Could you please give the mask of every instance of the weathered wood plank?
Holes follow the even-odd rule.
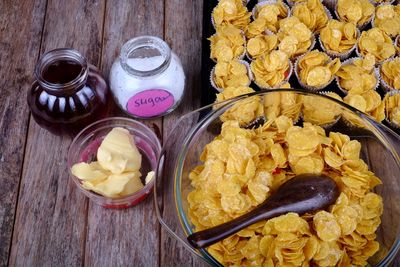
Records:
[[[88,221],[88,231],[86,245],[85,265],[92,266],[157,266],[159,254],[158,248],[159,238],[159,227],[154,210],[152,194],[145,201],[134,207],[124,210],[113,210],[105,209],[89,202]],[[102,69],[105,77],[108,77],[109,71],[114,60],[119,54],[121,46],[128,40],[134,37],[142,35],[152,35],[163,37],[164,21],[164,6],[163,1],[157,0],[138,1],[122,0],[113,0],[107,2],[104,30],[104,36],[102,62]],[[161,137],[162,131],[162,119],[144,121],[149,126]],[[114,115],[120,116],[124,114],[115,106],[112,109]]]
[[[184,67],[186,78],[186,90],[184,99],[177,110],[164,118],[164,141],[172,130],[176,122],[182,115],[199,107],[200,105],[201,82],[200,78],[201,68],[202,23],[203,5],[203,1],[187,1],[183,4],[181,0],[165,0],[165,39],[170,45],[172,49],[180,58]],[[188,251],[165,231],[161,230],[160,259],[160,266],[205,266],[203,262]],[[171,202],[164,205],[164,214],[168,221],[168,216],[175,217],[175,208]],[[185,127],[185,125],[179,125],[179,127]]]
[[[60,137],[54,136],[42,129],[31,119],[29,127],[25,158],[12,244],[10,259],[10,266],[79,266],[83,262],[87,213],[87,202],[82,194],[78,191],[70,180],[66,164],[66,156],[71,139],[67,137]],[[103,18],[105,1],[63,0],[48,0],[41,53],[59,47],[72,47],[80,51],[89,61],[95,65],[99,63],[101,46]],[[33,66],[30,66],[30,72],[33,73]],[[36,61],[33,59],[25,61]],[[24,90],[28,90],[27,85]]]
[[[39,54],[40,41],[45,13],[46,1],[8,1],[0,1],[0,124],[0,237],[0,266],[6,266],[8,261],[15,215],[19,184],[22,168],[29,114],[26,104],[26,91],[31,82],[30,75]]]

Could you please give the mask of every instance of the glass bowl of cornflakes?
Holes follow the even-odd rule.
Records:
[[[156,211],[159,221],[172,236],[187,249],[213,266],[388,266],[394,259],[399,249],[400,187],[398,176],[400,172],[400,137],[368,115],[360,112],[331,96],[290,89],[277,89],[243,95],[226,101],[204,107],[184,115],[176,124],[163,147],[156,173],[155,197]],[[302,173],[322,173],[334,179],[340,190],[340,195],[334,204],[327,209],[301,215],[290,213],[254,224],[227,238],[204,249],[195,249],[186,241],[189,234],[224,223],[248,212],[264,201],[285,182]]]

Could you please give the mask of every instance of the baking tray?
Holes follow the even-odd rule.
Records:
[[[211,14],[213,9],[218,4],[218,0],[204,0],[203,9],[203,22],[202,45],[202,67],[201,76],[202,80],[201,93],[201,104],[202,106],[210,104],[215,101],[217,92],[211,85],[210,80],[210,75],[211,69],[215,66],[215,62],[210,59],[210,42],[206,39],[216,32],[211,22]],[[338,88],[335,79],[322,91],[329,91],[334,92],[343,97],[346,95]],[[293,89],[302,89],[293,73],[289,81]],[[256,0],[250,0],[247,7],[250,12],[258,1]],[[383,100],[385,94],[380,85],[377,90]],[[382,123],[392,129],[398,134],[400,134],[400,130],[394,129],[384,120]],[[250,87],[257,91],[261,90],[253,81],[250,86]],[[317,40],[314,49],[322,50]],[[357,57],[356,51],[353,51],[350,57]],[[370,24],[365,28],[367,29],[372,28]],[[243,59],[250,63],[250,61],[246,57]],[[330,10],[333,15],[333,10]]]

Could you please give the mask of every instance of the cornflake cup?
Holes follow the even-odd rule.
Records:
[[[398,35],[395,39],[394,46],[395,44],[396,55],[399,56],[400,54],[400,48],[399,39],[400,35]]]
[[[244,46],[243,44],[244,49],[243,53],[237,57],[232,58],[234,59],[243,60],[246,54],[247,50],[247,42],[244,31],[242,29],[241,32],[244,42]],[[218,35],[216,34],[218,33],[214,33],[211,37]],[[217,63],[217,60],[210,58],[216,63]],[[210,45],[210,52],[211,50],[211,43]]]
[[[315,121],[311,121],[311,123],[316,124],[321,127],[327,130],[334,126],[340,119],[341,118],[341,114],[337,114],[334,118],[332,122],[320,123],[319,123]],[[309,122],[309,121],[305,115],[304,117],[304,111],[302,110],[301,116],[304,122]],[[323,91],[318,93],[322,95],[326,95],[329,93],[335,93],[331,91]],[[305,106],[306,105],[303,105],[303,110]],[[307,97],[306,95],[305,97]]]
[[[307,85],[300,79],[298,67],[299,61],[304,57],[306,53],[296,59],[294,67],[294,71],[297,79],[299,83],[302,87],[304,89],[313,92],[318,92],[323,90],[334,80],[334,76],[336,75],[332,75],[331,80],[330,78],[329,82],[322,86],[316,87]],[[332,60],[332,59],[330,56],[329,58]]]
[[[376,6],[375,9],[382,6],[387,5],[393,5],[391,4],[395,1],[390,2],[392,3],[386,2],[378,4],[374,4],[372,0],[369,1]],[[371,28],[376,28],[377,26],[375,24],[375,14],[374,12],[373,18],[371,22]],[[397,36],[392,36],[394,35],[389,34],[384,31],[387,35],[393,39],[397,38]]]
[[[394,129],[397,131],[399,131],[400,129],[400,125],[397,124],[389,120],[388,114],[386,108],[386,103],[385,106],[385,117],[384,121],[388,124]],[[384,97],[382,101],[385,101],[385,98],[388,96],[392,96],[398,94],[400,94],[400,91],[398,90],[392,90],[394,91],[387,92]]]
[[[332,15],[328,8],[323,4],[322,5],[324,10],[328,18],[328,21],[333,19]],[[293,10],[295,8],[296,4],[292,6],[290,10],[290,14],[294,13]],[[320,30],[318,31],[313,31],[313,34],[317,34],[318,35],[320,31]]]
[[[356,26],[360,31],[366,28],[368,24],[372,21],[374,17],[374,12],[372,15],[364,24],[360,25],[357,22]],[[337,9],[337,2],[334,9],[334,13],[336,17],[339,21],[344,21],[339,15]]]
[[[374,67],[374,68],[373,72],[377,82],[376,81],[375,87],[371,90],[375,90],[376,91],[379,86],[380,82],[380,76],[378,68]],[[335,81],[337,85],[337,86],[341,92],[346,95],[348,94],[348,90],[344,89],[340,84],[340,80],[338,76],[336,74],[335,77]],[[352,57],[342,62],[341,66],[350,65],[352,64],[355,59],[362,59],[362,57]]]
[[[332,10],[334,10],[337,4],[337,0],[324,0],[322,1],[324,5],[328,8]]]
[[[359,49],[358,45],[361,35],[358,39],[356,46],[356,47],[355,51],[357,56],[362,58],[364,57],[359,50]],[[394,55],[392,56],[387,59],[386,59],[379,61],[376,59],[376,65],[380,65],[385,61],[391,59],[395,58],[394,57]]]
[[[344,60],[350,57],[350,56],[355,49],[356,49],[358,40],[360,36],[360,31],[357,27],[357,39],[354,45],[348,50],[343,52],[339,52],[328,50],[323,43],[320,36],[319,37],[318,39],[320,46],[325,53],[329,56],[333,58],[339,58],[340,60]]]
[[[389,93],[393,91],[398,91],[400,90],[393,87],[391,87],[384,79],[382,74],[381,79],[381,86],[385,93]],[[390,58],[385,60],[380,64],[378,66],[378,72],[380,76],[381,74],[381,70],[384,63],[387,62],[393,61],[396,58],[392,57]]]
[[[255,78],[253,80],[256,85],[262,90],[278,89],[282,87],[282,85],[283,85],[288,82],[292,74],[293,70],[293,65],[291,61],[289,59],[289,68],[285,73],[285,78],[281,82],[276,85],[272,87],[268,87],[262,86],[258,83],[257,82]],[[253,78],[256,75],[252,75]]]
[[[214,66],[211,71],[210,76],[210,82],[212,87],[220,93],[224,90],[224,88],[220,88],[216,85],[214,81],[215,71],[215,66]],[[249,63],[243,60],[239,60],[240,63],[245,65],[247,70],[247,75],[249,79],[249,81],[247,85],[242,85],[245,86],[250,86],[251,82],[253,81],[253,77],[252,73],[250,69]]]

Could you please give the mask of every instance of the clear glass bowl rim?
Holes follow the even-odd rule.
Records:
[[[74,151],[72,151],[72,147],[76,144],[79,139],[85,135],[90,135],[94,131],[99,129],[95,127],[108,122],[113,124],[121,121],[131,125],[133,128],[136,124],[148,130],[148,133],[144,134],[145,136],[151,135],[151,140],[156,140],[155,145],[157,150],[156,157],[157,163],[162,149],[161,144],[158,138],[152,130],[145,124],[130,118],[122,117],[109,117],[94,122],[89,125],[83,129],[75,136],[70,145],[68,151],[68,161],[67,165],[69,174],[72,179],[77,187],[79,188],[82,193],[91,199],[97,204],[101,203],[114,204],[118,205],[124,203],[128,201],[133,201],[142,196],[154,186],[155,180],[154,178],[148,183],[140,190],[131,195],[114,199],[105,197],[94,193],[90,191],[83,188],[80,182],[79,178],[73,175],[71,171],[71,166],[75,163],[72,160]],[[103,128],[111,128],[116,126],[108,125],[104,125]]]
[[[377,126],[381,127],[390,134],[400,138],[393,130],[382,124],[375,121],[372,117],[341,101],[326,95],[322,93],[306,91],[301,89],[270,89],[246,94],[217,103],[210,104],[184,114],[174,125],[178,125],[188,117],[214,107],[219,106],[210,111],[190,130],[185,139],[178,154],[179,158],[175,167],[179,166],[174,172],[175,176],[174,189],[175,209],[183,231],[188,235],[193,233],[188,220],[183,209],[181,198],[177,196],[177,192],[180,192],[180,179],[176,179],[181,176],[183,164],[186,154],[183,150],[187,149],[187,145],[191,138],[202,125],[216,114],[220,110],[239,101],[252,96],[265,95],[282,92],[290,92],[305,95],[312,95],[332,101],[356,115],[371,126],[371,128],[375,130],[374,135],[383,140],[385,147],[389,148],[389,153],[391,153],[400,167],[400,159],[399,155],[385,136],[380,133]],[[162,226],[176,239],[193,254],[199,257],[204,261],[213,266],[222,266],[215,258],[204,249],[196,250],[187,243],[172,230],[164,220],[159,209],[157,201],[157,185],[154,188],[154,198],[157,218]],[[387,254],[375,267],[381,267],[388,266],[393,260],[400,248],[400,236],[397,236],[395,241]],[[164,143],[157,166],[155,179],[157,179],[162,162],[162,157],[166,152]],[[166,140],[170,140],[169,136]]]

